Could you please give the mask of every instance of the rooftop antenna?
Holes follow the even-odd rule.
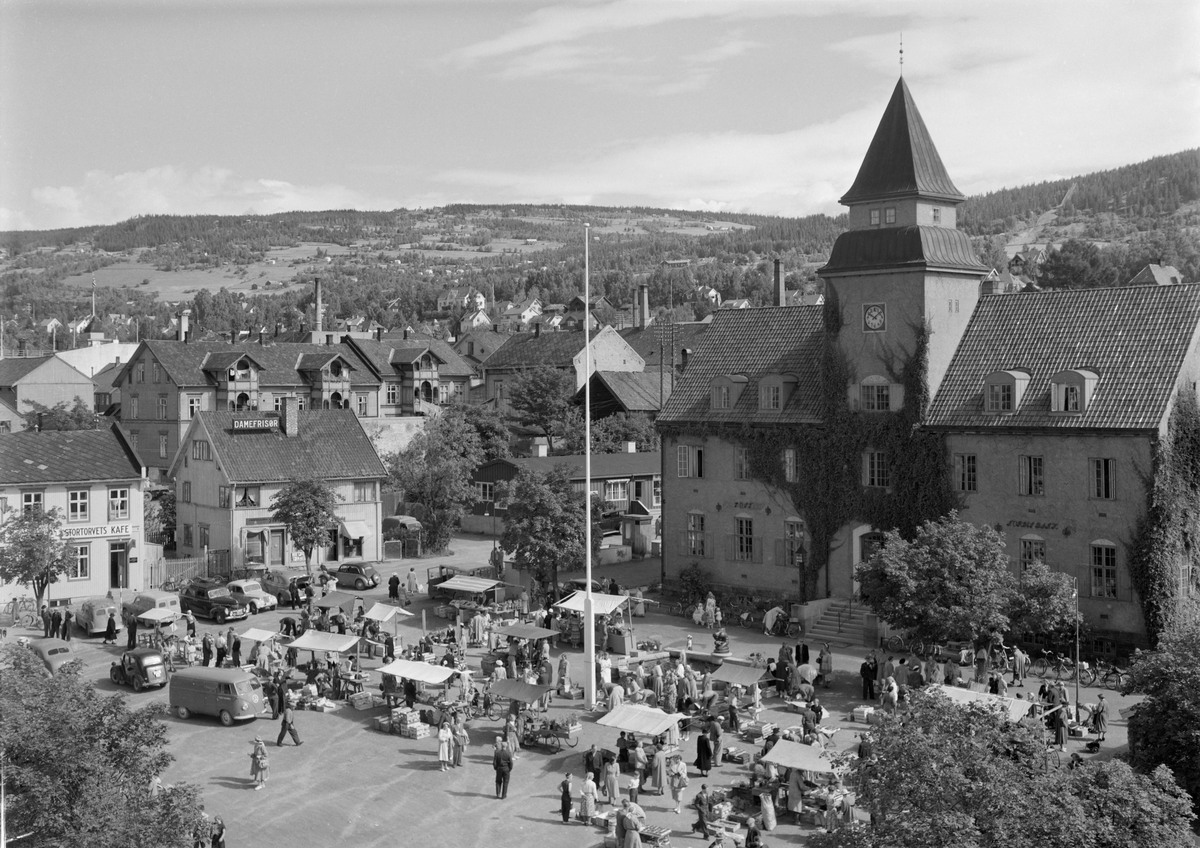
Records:
[[[899,61],[900,67],[900,76],[903,77],[903,35],[901,32],[900,37]]]

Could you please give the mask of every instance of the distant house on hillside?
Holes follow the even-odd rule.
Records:
[[[1184,282],[1180,273],[1174,266],[1167,265],[1149,264],[1129,281],[1129,285],[1176,285]]]
[[[520,303],[514,303],[504,310],[500,317],[499,328],[506,332],[522,332],[527,328],[534,317],[542,313],[542,303],[538,298],[530,298]]]
[[[437,302],[437,308],[439,312],[457,312],[461,310],[485,310],[487,306],[487,299],[482,293],[470,287],[452,287],[446,289],[439,294]]]
[[[711,307],[715,308],[720,306],[722,302],[722,295],[714,288],[707,285],[700,285],[693,291],[690,299],[695,303],[705,302]]]
[[[1041,264],[1048,256],[1047,248],[1034,245],[1026,245],[1022,250],[1014,255],[1009,261],[1009,271],[1015,275],[1024,275],[1034,279]]]

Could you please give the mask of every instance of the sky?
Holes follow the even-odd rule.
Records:
[[[903,37],[903,73],[951,176],[966,195],[1086,173],[1200,146],[1200,3],[1195,0],[975,0],[971,2],[838,0],[584,0],[553,3],[500,0],[0,0],[0,231],[109,224],[140,214],[243,214],[305,209],[431,207],[457,202],[629,205],[784,215],[837,214],[899,75]]]

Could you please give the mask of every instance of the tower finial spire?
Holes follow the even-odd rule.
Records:
[[[900,37],[899,61],[900,67],[900,76],[903,77],[903,35],[901,32]]]

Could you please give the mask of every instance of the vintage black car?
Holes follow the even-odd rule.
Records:
[[[149,648],[139,648],[126,651],[118,662],[111,663],[110,680],[117,685],[132,685],[135,692],[140,692],[149,687],[161,687],[167,685],[168,677],[162,654],[157,650]]]

